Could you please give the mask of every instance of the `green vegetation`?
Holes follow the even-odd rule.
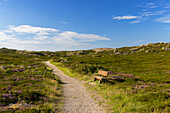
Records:
[[[60,106],[62,95],[62,93],[60,87],[60,80],[52,73],[52,69],[46,67],[44,63],[41,63],[45,60],[49,60],[49,56],[45,55],[41,55],[44,53],[42,52],[25,52],[25,55],[20,53],[24,53],[24,51],[20,51],[3,48],[1,49],[0,50],[0,112],[3,113],[11,113],[15,112],[30,113],[37,113],[44,112],[42,113],[53,112],[59,112],[60,110]],[[49,53],[45,52],[43,52],[47,54]]]
[[[103,97],[109,101],[109,104],[113,106],[114,113],[127,112],[141,112],[145,113],[153,112],[157,113],[170,112],[170,99],[169,101],[170,93],[169,85],[170,79],[170,43],[156,43],[154,44],[150,43],[150,44],[132,47],[125,47],[106,51],[106,50],[99,51],[99,49],[95,50],[81,51],[66,51],[56,52],[57,57],[53,58],[52,64],[53,63],[58,66],[67,74],[85,80],[89,83],[93,81],[93,75],[97,73],[100,69],[104,70],[108,70],[114,72],[113,76],[117,76],[121,77],[124,81],[119,81],[109,80],[109,82],[93,85],[88,85],[91,90],[96,90],[99,94],[103,95]]]
[[[90,50],[68,51],[59,51],[55,52],[43,51],[38,52],[34,51],[19,50],[11,49],[4,48],[0,49],[0,112],[21,112],[23,113],[28,112],[32,113],[33,112],[39,113],[40,112],[59,112],[61,107],[61,103],[62,95],[60,87],[60,81],[52,72],[52,68],[46,67],[43,62],[52,59],[51,62],[59,67],[63,71],[68,75],[78,78],[85,81],[90,90],[94,90],[101,94],[104,98],[108,100],[109,105],[113,106],[112,109],[114,113],[129,112],[135,112],[148,113],[152,112],[159,113],[164,113],[170,112],[170,91],[169,87],[170,77],[170,43],[152,43],[144,45],[131,47],[125,47],[113,49],[109,48],[96,49]],[[107,77],[108,81],[104,83],[100,84],[96,83],[95,85],[89,84],[89,83],[93,82],[93,76],[96,75],[99,70],[111,71],[115,73]],[[112,79],[113,76],[123,79],[121,81]]]

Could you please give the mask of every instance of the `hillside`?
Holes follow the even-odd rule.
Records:
[[[98,48],[94,49],[91,50],[98,52],[105,51],[109,51],[114,49],[112,48]]]
[[[49,112],[58,110],[59,103],[55,104],[54,101],[59,101],[61,94],[60,84],[60,80],[52,74],[50,70],[41,62],[46,61],[51,59],[51,62],[64,71],[70,74],[70,76],[78,78],[80,80],[86,81],[86,84],[89,89],[96,92],[101,95],[106,99],[114,112],[170,112],[170,99],[169,101],[170,93],[169,85],[170,81],[170,43],[151,43],[139,46],[116,48],[115,49],[109,48],[100,48],[88,50],[68,51],[58,51],[54,52],[46,51],[31,51],[2,48],[0,50],[0,109],[5,112],[5,111],[14,112],[12,111],[25,112],[34,112],[32,111],[38,112],[45,111]],[[108,77],[108,82],[100,84],[97,82],[93,82],[93,76],[96,75],[99,70],[113,71],[112,77],[116,77],[121,78],[121,81],[117,81],[112,79]],[[34,95],[38,95],[38,100],[36,99]],[[49,103],[50,106],[44,103]],[[57,89],[54,92],[53,89]]]
[[[17,50],[11,49],[3,48],[1,49],[0,50],[0,112],[3,113],[12,113],[17,112],[26,113],[38,113],[43,112],[47,113],[52,112],[56,112],[60,110],[58,106],[60,101],[61,96],[60,81],[58,77],[54,75],[51,71],[51,69],[47,68],[45,64],[41,63],[46,59],[48,59],[48,56],[47,58],[38,56],[38,57],[33,56],[29,55],[22,55],[18,53],[22,52]]]
[[[62,52],[55,52],[60,53],[60,57],[53,58],[53,62],[60,62],[63,66],[68,68],[74,76],[86,81],[87,81],[87,84],[91,84],[94,75],[100,70],[105,70],[114,72],[113,76],[119,77],[123,79],[123,81],[115,81],[108,78],[110,82],[106,83],[93,85],[89,85],[91,89],[96,91],[109,101],[109,105],[113,106],[113,111],[118,112],[169,112],[169,106],[170,100],[169,102],[170,91],[169,87],[170,77],[170,43],[149,43],[149,44],[138,46],[117,48],[112,50],[98,51],[89,50],[87,51],[83,51],[84,54],[77,54],[77,51],[67,52],[68,51]]]

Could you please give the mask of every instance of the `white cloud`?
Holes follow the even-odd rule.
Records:
[[[127,16],[116,16],[111,19],[122,20],[133,19],[140,18],[138,16],[134,16],[131,15]]]
[[[115,16],[111,19],[120,20],[128,20],[132,19],[134,20],[130,22],[131,24],[138,23],[142,23],[140,22],[145,21],[149,19],[155,20],[156,19],[152,19],[158,16],[165,15],[169,14],[170,12],[170,10],[166,9],[169,8],[170,8],[170,4],[169,0],[159,0],[161,1],[145,2],[144,2],[139,5],[136,6],[139,7],[140,7],[141,11],[134,16],[132,15],[130,15],[126,16],[128,15],[120,16]],[[160,21],[166,23],[170,23],[170,19],[167,19],[167,16],[166,18],[164,17],[157,19],[157,21]],[[151,17],[152,15],[152,18],[149,18]]]
[[[58,38],[60,38],[68,40],[76,39],[80,40],[89,41],[104,40],[111,40],[109,39],[108,38],[93,34],[80,34],[76,32],[68,31],[64,31],[66,32],[62,32],[58,34],[59,35],[55,37]]]
[[[10,39],[14,39],[13,36],[14,35],[8,35],[6,34],[2,31],[0,31],[0,41],[9,40]]]
[[[35,27],[28,25],[24,25],[16,26],[16,27],[12,25],[9,25],[8,27],[9,31],[14,31],[18,33],[28,33],[42,35],[48,35],[50,31],[51,32],[57,32],[60,30],[49,28],[39,27]]]
[[[129,23],[132,23],[130,24],[140,23],[142,18],[142,16],[134,16],[128,15],[130,16],[120,16],[114,17],[111,19],[122,20],[135,20]]]
[[[153,3],[147,3],[145,7],[152,8],[156,8],[157,6]]]
[[[110,39],[103,36],[101,36],[94,34],[87,34],[79,33],[71,31],[66,31],[62,32],[59,30],[50,28],[38,27],[34,27],[29,25],[11,26],[12,25],[8,26],[6,30],[4,30],[0,31],[0,34],[1,46],[5,44],[9,45],[13,44],[17,46],[15,47],[28,47],[37,45],[37,47],[39,47],[43,45],[45,46],[50,44],[52,46],[60,45],[60,48],[71,49],[73,48],[90,47],[94,45],[90,42],[92,42],[100,40],[110,40]],[[12,47],[14,46],[9,46]],[[48,46],[47,47],[48,49]]]
[[[20,40],[17,39],[9,41],[16,44],[30,44],[28,45],[32,44],[30,45],[35,44],[43,44],[44,42],[32,40]],[[46,41],[45,43],[47,43]]]
[[[166,15],[166,16],[156,19],[156,21],[166,23],[170,23],[170,14]]]
[[[22,50],[20,49],[25,50],[23,49],[28,50],[40,50],[38,51],[44,50],[36,45],[20,44],[9,42],[0,42],[0,47],[5,47],[13,49],[17,49]]]
[[[68,24],[68,22],[62,21],[58,21],[63,24]]]
[[[147,16],[156,15],[154,13],[150,12],[143,12],[142,11],[141,16]]]
[[[146,40],[139,40],[135,42],[137,44],[145,41]]]
[[[148,16],[157,15],[161,15],[167,11],[156,11],[154,12],[143,12],[142,11],[141,16]]]
[[[149,8],[150,9],[159,7],[154,3],[145,3],[147,4],[143,3],[141,5],[137,5],[137,7]]]
[[[140,20],[136,20],[129,23],[132,23],[130,24],[141,23],[141,21]]]

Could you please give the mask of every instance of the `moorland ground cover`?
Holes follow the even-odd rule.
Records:
[[[96,91],[109,101],[108,103],[112,106],[114,113],[127,112],[157,112],[161,113],[166,112],[170,112],[170,91],[169,87],[170,77],[170,43],[158,43],[154,44],[150,44],[132,47],[125,47],[108,51],[100,51],[96,52],[92,50],[82,51],[74,51],[76,52],[65,51],[57,52],[57,57],[50,62],[57,66],[67,74],[74,77],[78,77],[79,79],[87,81],[87,86],[92,90]],[[116,81],[108,78],[109,82],[98,84],[96,81],[96,85],[88,85],[89,83],[93,82],[93,75],[97,74],[98,70],[103,70],[110,71],[114,72],[113,76],[121,77],[123,81]]]
[[[113,49],[101,49],[86,50],[74,51],[58,51],[54,52],[44,51],[37,52],[33,51],[24,51],[2,48],[0,51],[0,112],[55,112],[59,110],[61,95],[62,95],[60,87],[60,80],[55,76],[51,73],[51,69],[46,67],[42,62],[52,59],[51,62],[57,66],[68,75],[79,78],[81,80],[86,81],[87,85],[90,90],[96,91],[104,97],[108,102],[108,104],[112,106],[112,110],[116,113],[123,112],[162,112],[170,112],[170,98],[169,100],[170,94],[169,84],[170,78],[170,43],[157,43],[153,44],[145,44],[145,45],[130,47],[125,47]],[[101,84],[97,83],[94,85],[89,84],[93,82],[93,76],[96,75],[99,70],[103,70],[115,72],[114,73],[111,78],[107,78],[109,81]],[[112,77],[117,77],[122,79],[117,81],[112,79]]]
[[[3,113],[11,113],[16,112],[29,113],[52,112],[59,112],[60,110],[60,104],[59,104],[62,97],[60,82],[59,78],[52,73],[50,68],[46,67],[46,65],[41,61],[47,60],[47,57],[35,55],[29,55],[29,53],[25,55],[19,54],[18,55],[18,51],[4,48],[0,50],[0,112]]]

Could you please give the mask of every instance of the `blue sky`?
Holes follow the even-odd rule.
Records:
[[[53,51],[60,50],[75,50],[96,48],[105,47],[114,48],[126,46],[131,46],[144,44],[152,42],[170,42],[170,0],[0,0],[0,47],[5,47],[10,48],[32,50],[49,50]]]

